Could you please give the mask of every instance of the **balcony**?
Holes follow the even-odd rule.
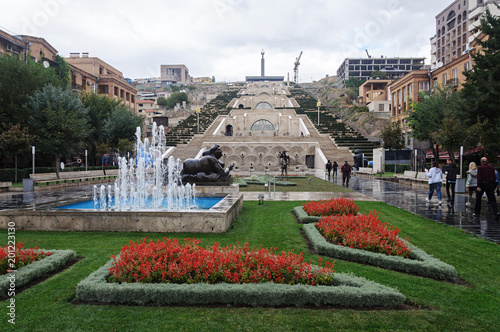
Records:
[[[447,85],[456,86],[458,86],[458,78],[450,78],[452,79],[448,79],[446,82]]]

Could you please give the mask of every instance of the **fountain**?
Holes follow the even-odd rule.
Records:
[[[169,157],[166,166],[163,160],[166,152],[166,143],[163,126],[158,126],[153,121],[151,142],[147,137],[141,142],[141,129],[137,126],[136,133],[135,158],[118,157],[119,170],[118,177],[113,185],[94,187],[93,194],[94,208],[101,210],[158,210],[188,210],[197,208],[196,201],[196,185],[191,183],[181,184],[182,163],[179,158],[176,162],[173,157]]]
[[[163,126],[157,127],[154,122],[151,140],[147,139],[141,140],[141,130],[137,127],[136,138],[135,156],[119,158],[119,168],[118,177],[113,185],[93,186],[91,201],[87,195],[63,202],[57,201],[22,209],[4,210],[0,216],[0,228],[6,229],[9,223],[14,222],[17,230],[84,231],[168,232],[187,232],[220,233],[226,231],[239,214],[243,206],[243,195],[239,193],[238,187],[217,184],[211,187],[209,182],[199,186],[200,190],[196,184],[183,181],[183,165],[180,160],[175,161],[173,157],[168,157],[166,164],[164,161],[168,153]],[[203,174],[211,178],[226,179],[231,167],[221,176],[215,176],[210,170],[203,168],[197,176]],[[205,161],[209,159],[215,163],[212,156],[205,156]],[[90,201],[90,206],[81,207]],[[194,159],[188,159],[190,163]],[[200,202],[205,200],[210,202]]]

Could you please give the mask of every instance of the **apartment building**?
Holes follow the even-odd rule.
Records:
[[[402,77],[413,70],[418,70],[424,68],[425,57],[417,58],[388,58],[384,57],[378,58],[368,57],[370,58],[353,58],[355,59],[346,58],[337,70],[337,87],[341,88],[345,87],[345,82],[349,79],[354,77],[359,79],[366,80],[370,78],[373,71],[382,71],[387,73],[387,78],[392,79],[396,79]]]
[[[12,35],[4,31],[0,30],[0,54],[13,55],[23,55],[32,59],[37,62],[42,61],[46,61],[45,66],[53,66],[56,62],[56,56],[59,52],[43,38],[24,35]]]
[[[466,79],[464,72],[471,70],[473,62],[470,52],[466,52],[466,53],[449,63],[445,65],[438,68],[431,72],[432,80],[432,87],[434,88],[438,86],[453,86],[457,91],[461,89],[463,83]]]
[[[471,46],[473,42],[481,33],[479,29],[480,24],[480,20],[487,8],[494,16],[500,16],[500,9],[494,4],[500,4],[500,0],[469,0],[469,14],[468,21],[469,39],[468,41]]]
[[[430,75],[428,70],[415,70],[406,75],[402,78],[394,82],[389,86],[391,97],[391,122],[395,122],[399,124],[404,134],[407,147],[414,148],[414,141],[410,136],[410,129],[406,119],[407,113],[411,108],[411,101],[418,102],[419,100],[419,92],[422,91],[428,92],[430,88]]]
[[[457,0],[452,3],[436,16],[436,33],[431,39],[431,70],[446,65],[470,51],[472,43],[479,33],[480,20],[487,7],[493,15],[500,15],[500,10],[494,5],[500,3],[500,0]]]
[[[391,114],[391,105],[389,95],[389,91],[388,87],[394,80],[369,79],[359,87],[359,97],[358,102],[359,106],[367,106],[370,113],[372,113],[375,117],[380,118],[384,118],[389,119]]]
[[[191,84],[191,79],[188,68],[184,65],[161,65],[161,81],[163,86],[174,84]]]
[[[76,68],[82,73],[83,72],[81,85],[86,87],[94,85],[93,90],[100,94],[105,94],[112,98],[117,98],[122,99],[125,104],[135,113],[137,111],[136,100],[137,91],[135,87],[125,81],[122,73],[102,60],[96,57],[89,57],[89,53],[70,53],[70,57],[65,59],[67,63]],[[85,74],[88,77],[96,77],[95,81],[87,80],[83,82]]]

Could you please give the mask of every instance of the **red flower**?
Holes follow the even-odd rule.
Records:
[[[394,255],[408,257],[411,251],[407,246],[403,240],[398,237],[400,230],[380,221],[378,214],[372,211],[367,215],[346,215],[323,217],[316,223],[316,227],[328,242],[339,245],[390,255]]]
[[[283,252],[276,254],[277,248],[272,249],[262,248],[250,248],[249,244],[221,247],[216,243],[210,248],[204,248],[200,246],[201,240],[187,238],[181,244],[177,239],[171,240],[165,237],[164,241],[151,242],[147,243],[145,238],[138,244],[130,242],[129,246],[124,246],[120,254],[120,260],[112,255],[113,263],[108,281],[112,282],[185,283],[208,283],[213,284],[222,282],[231,283],[247,283],[272,282],[290,284],[329,285],[333,283],[333,262],[319,260],[319,268],[305,262],[302,254],[287,253]]]
[[[342,198],[333,198],[329,200],[324,200],[308,202],[303,204],[304,211],[308,213],[311,216],[324,216],[333,215],[356,214],[359,212],[359,207],[356,206],[354,200],[341,197]]]

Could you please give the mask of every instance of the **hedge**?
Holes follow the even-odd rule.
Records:
[[[333,244],[328,242],[319,232],[314,224],[306,224],[303,227],[305,233],[315,250],[318,254],[340,259],[371,265],[407,273],[414,274],[435,279],[452,281],[457,278],[457,273],[454,267],[435,258],[410,243],[404,241],[412,250],[409,258],[405,258],[398,256],[390,256],[383,254],[371,252],[359,249],[351,248]]]
[[[32,281],[42,277],[49,273],[56,271],[62,268],[70,262],[76,259],[76,253],[72,250],[45,250],[43,251],[52,253],[52,255],[31,263],[17,270],[15,274],[15,282],[16,288],[24,286]],[[10,281],[7,277],[11,274],[7,273],[0,278],[0,294],[5,295],[10,286]]]
[[[305,223],[303,224],[310,223],[314,223],[320,220],[321,217],[319,216],[309,216],[305,211],[303,208],[303,206],[296,206],[293,211],[297,217],[300,223]]]
[[[269,283],[255,284],[229,284],[225,283],[215,284],[180,284],[164,283],[158,284],[136,283],[109,283],[105,280],[110,276],[109,270],[113,261],[111,260],[103,266],[78,283],[76,290],[76,299],[86,302],[92,302],[139,305],[151,304],[156,305],[214,305],[273,306],[287,306],[292,305],[299,306],[310,305],[321,306],[330,305],[346,307],[394,307],[403,304],[405,300],[405,296],[395,289],[358,277],[347,274],[335,273],[335,286],[290,285]]]

